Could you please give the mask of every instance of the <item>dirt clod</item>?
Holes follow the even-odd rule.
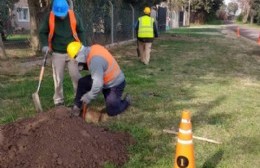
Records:
[[[0,168],[7,168],[20,167],[18,168],[32,167],[36,168],[41,167],[51,168],[68,167],[102,168],[107,163],[111,163],[119,167],[126,163],[129,157],[126,149],[129,145],[134,144],[134,140],[129,134],[122,132],[113,132],[106,128],[84,122],[81,118],[75,117],[70,117],[67,107],[58,107],[47,112],[39,114],[33,118],[25,119],[6,125],[0,126]]]

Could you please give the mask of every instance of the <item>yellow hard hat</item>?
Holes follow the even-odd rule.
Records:
[[[151,12],[151,11],[150,7],[145,7],[144,10],[145,15],[146,14],[150,14]]]
[[[67,47],[67,52],[70,58],[74,59],[76,55],[77,55],[80,50],[82,46],[83,45],[79,42],[75,41],[71,42],[70,42]]]

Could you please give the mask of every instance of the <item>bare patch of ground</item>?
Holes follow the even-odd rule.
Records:
[[[21,75],[25,75],[26,73],[30,71],[36,67],[41,67],[43,62],[43,58],[39,57],[31,57],[33,58],[23,59],[18,59],[10,58],[6,60],[2,60],[0,63],[0,75],[15,76]],[[50,65],[51,63],[50,58],[47,59],[47,64]]]
[[[129,145],[134,144],[134,140],[128,133],[120,132],[113,132],[106,128],[84,122],[80,117],[73,117],[71,118],[66,107],[59,107],[44,113],[40,113],[33,118],[25,119],[6,125],[0,126],[0,168],[15,167],[23,168],[27,167],[56,168],[74,168],[79,167],[98,168],[102,168],[107,162],[119,167],[127,162],[129,157],[127,149]]]

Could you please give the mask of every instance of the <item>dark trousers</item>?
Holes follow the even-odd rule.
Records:
[[[114,116],[119,114],[126,110],[126,109],[129,105],[130,104],[126,101],[121,99],[121,98],[126,84],[124,80],[122,83],[114,87],[106,89],[103,89],[102,92],[104,96],[106,104],[106,111],[109,116]],[[92,80],[91,75],[86,75],[86,76],[79,79],[78,84],[76,96],[74,102],[74,104],[80,107],[82,106],[82,102],[80,100],[82,96],[86,93],[91,90],[92,84]]]

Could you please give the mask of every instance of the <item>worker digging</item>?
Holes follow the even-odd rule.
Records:
[[[120,68],[116,60],[106,48],[100,45],[96,44],[89,47],[82,44],[82,43],[76,41],[70,43],[67,47],[67,51],[69,56],[77,61],[80,67],[84,67],[83,69],[89,70],[90,74],[83,77],[79,79],[78,86],[76,94],[74,101],[74,105],[72,109],[71,114],[75,116],[79,116],[83,109],[83,102],[87,107],[91,101],[96,98],[98,94],[102,91],[106,104],[106,108],[102,110],[97,116],[97,112],[94,116],[94,120],[101,121],[109,116],[116,116],[122,113],[128,108],[131,103],[131,99],[128,93],[124,98],[121,98],[124,91],[126,85],[124,73]],[[86,109],[86,113],[91,112]]]

